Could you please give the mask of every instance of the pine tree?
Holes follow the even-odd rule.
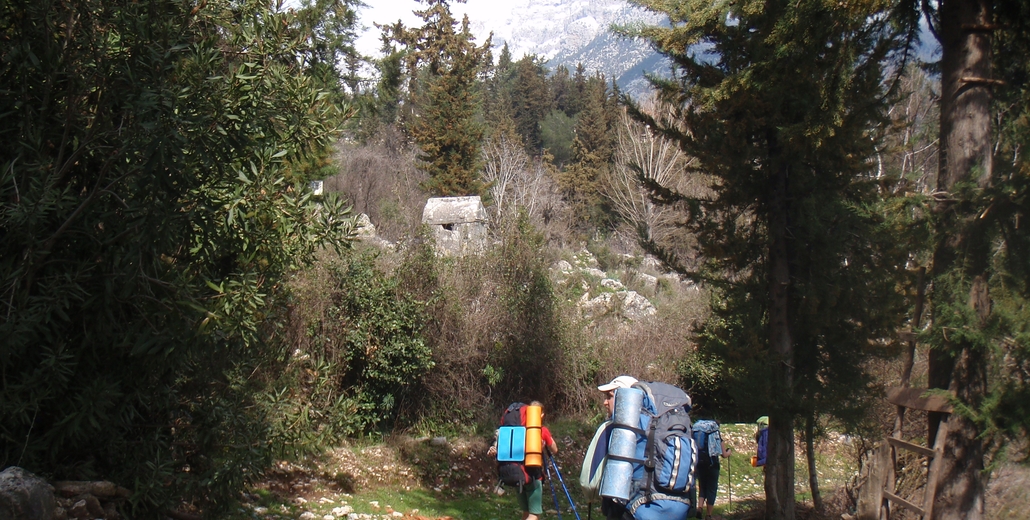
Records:
[[[483,129],[476,116],[480,108],[479,79],[490,60],[490,37],[481,47],[474,44],[467,16],[462,20],[459,31],[446,0],[428,0],[426,9],[414,12],[426,23],[420,28],[407,29],[398,25],[392,39],[408,49],[405,58],[409,79],[409,89],[414,111],[406,122],[407,129],[421,150],[421,167],[430,176],[423,188],[438,196],[483,195],[485,186],[479,175],[480,163],[479,147],[483,136]]]
[[[577,63],[572,81],[572,88],[568,103],[568,110],[567,114],[572,118],[582,111],[586,105],[587,87],[587,77],[585,68],[582,63]]]
[[[585,82],[584,108],[579,115],[575,129],[575,136],[572,146],[572,163],[560,174],[559,184],[566,199],[571,202],[580,222],[596,225],[604,225],[608,219],[607,211],[602,207],[603,200],[600,194],[600,180],[604,177],[612,159],[613,149],[610,115],[607,108],[611,101],[606,81],[602,75],[597,74]]]
[[[507,41],[502,48],[496,66],[492,67],[490,74],[485,83],[484,108],[484,118],[490,128],[490,135],[494,134],[498,126],[510,122],[514,119],[513,104],[513,86],[515,71]]]
[[[1030,10],[1025,2],[1002,0],[944,0],[936,12],[930,11],[931,25],[941,44],[940,160],[934,214],[935,241],[933,255],[929,370],[929,386],[946,391],[961,404],[947,419],[947,434],[940,469],[940,478],[931,518],[978,519],[985,517],[985,448],[1003,444],[999,432],[1025,436],[1030,424],[1026,403],[1030,393],[1023,368],[1015,371],[1010,367],[1030,364],[1026,319],[1030,290],[1027,263],[1028,242],[1020,224],[1030,212],[1030,164],[1019,149],[1026,146],[1030,132],[1026,79],[1030,66]],[[927,435],[931,442],[937,437],[940,414],[929,414]]]
[[[555,70],[550,76],[548,82],[549,84],[548,89],[552,97],[552,105],[555,109],[563,111],[567,115],[571,116],[570,98],[572,86],[568,68],[564,65],[559,64]]]
[[[878,2],[856,2],[843,9],[815,0],[782,0],[721,3],[693,0],[674,3],[644,0],[638,4],[669,16],[672,26],[634,30],[675,63],[673,80],[652,79],[663,100],[676,108],[673,120],[634,111],[637,117],[673,140],[713,179],[711,197],[689,197],[653,183],[655,199],[682,208],[687,229],[697,235],[704,263],[693,275],[708,281],[721,302],[701,331],[702,347],[725,360],[727,385],[745,392],[736,403],[770,415],[769,457],[766,472],[766,519],[794,519],[794,420],[822,411],[827,402],[812,398],[831,388],[842,404],[859,402],[869,378],[861,369],[874,341],[890,334],[900,313],[895,274],[903,269],[904,258],[884,231],[887,224],[872,205],[877,193],[869,175],[876,137],[872,130],[885,116],[883,61],[898,42]],[[703,42],[707,47],[703,53],[694,47]]]
[[[546,72],[540,60],[535,56],[525,56],[515,64],[515,72],[512,93],[512,111],[517,130],[525,144],[528,153],[538,157],[541,153],[541,134],[540,123],[551,109],[550,97],[547,90]]]

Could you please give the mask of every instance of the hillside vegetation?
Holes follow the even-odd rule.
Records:
[[[636,0],[634,4],[671,23],[612,28],[610,37],[638,38],[673,65],[650,76],[650,95],[629,98],[604,75],[583,66],[546,68],[542,60],[473,40],[467,20],[456,20],[446,0],[420,3],[418,26],[381,25],[383,57],[372,61],[354,51],[356,0],[304,0],[298,5],[260,0],[8,0],[0,8],[0,467],[19,467],[53,481],[107,480],[125,488],[109,515],[143,519],[320,514],[335,517],[385,506],[437,516],[508,517],[511,498],[491,495],[492,462],[483,457],[500,411],[512,401],[541,400],[565,447],[561,461],[572,479],[583,443],[603,417],[596,386],[621,373],[680,385],[693,397],[693,416],[722,420],[742,455],[727,468],[743,507],[722,512],[778,520],[851,511],[861,457],[890,433],[932,446],[942,425],[948,429],[933,517],[974,519],[1025,512],[1011,486],[1025,481],[1030,410],[1030,235],[1025,230],[1030,203],[1029,11],[1019,0],[871,1],[832,5],[822,0]],[[478,195],[488,216],[487,241],[476,254],[442,255],[420,219],[428,198]],[[951,404],[951,414],[908,412],[903,423],[883,395],[894,385],[925,389]],[[743,462],[753,420],[770,416],[769,462],[762,479]],[[940,62],[917,63],[914,53],[924,26],[942,43]],[[917,494],[925,463],[905,458],[898,483]]]

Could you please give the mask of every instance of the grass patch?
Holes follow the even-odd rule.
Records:
[[[328,515],[341,520],[354,513],[377,519],[391,518],[391,512],[429,518],[449,517],[455,520],[497,520],[518,518],[521,514],[513,488],[506,488],[503,495],[495,495],[496,462],[484,455],[489,445],[485,438],[448,439],[444,444],[407,438],[387,438],[380,444],[361,442],[336,450],[324,457],[296,464],[285,464],[246,496],[243,504],[229,520],[274,520],[296,519],[308,511],[320,520]],[[750,457],[755,451],[754,424],[723,424],[723,436],[734,455],[723,460],[718,493],[714,513],[728,519],[751,518],[764,507],[763,470],[750,466]],[[583,455],[598,423],[562,420],[547,424],[559,446],[558,463],[566,488],[571,495],[580,517],[599,517],[599,499],[586,496],[578,482]],[[825,496],[830,496],[854,471],[850,465],[842,444],[829,440],[819,446],[820,485]],[[556,478],[544,484],[544,517],[556,518],[552,483],[562,518],[575,518],[560,481]],[[799,502],[810,501],[804,452],[798,449],[796,477]]]

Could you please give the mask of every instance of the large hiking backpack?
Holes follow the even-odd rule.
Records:
[[[519,487],[528,484],[535,475],[525,465],[525,411],[526,404],[517,401],[508,406],[501,418],[501,426],[498,431],[498,473],[500,482],[504,484]]]
[[[715,421],[704,419],[694,423],[692,429],[693,433],[692,436],[697,447],[698,455],[698,466],[709,467],[718,462],[718,457],[722,452],[721,436],[719,436],[719,425]]]
[[[697,459],[697,449],[691,435],[692,430],[689,414],[691,403],[689,396],[678,387],[661,382],[638,382],[632,386],[645,391],[640,418],[640,429],[637,433],[636,458],[639,462],[634,464],[633,481],[633,490],[626,509],[637,518],[662,517],[664,511],[686,507],[668,503],[690,505],[689,492],[694,485],[694,476]],[[653,509],[654,515],[638,512],[640,508]]]

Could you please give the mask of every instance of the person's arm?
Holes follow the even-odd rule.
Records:
[[[491,457],[497,455],[497,447],[499,434],[499,430],[495,430],[495,433],[493,443],[488,450],[487,455]]]
[[[552,456],[557,455],[558,451],[558,447],[552,436],[550,432],[546,427],[542,427],[542,439],[545,445]]]

